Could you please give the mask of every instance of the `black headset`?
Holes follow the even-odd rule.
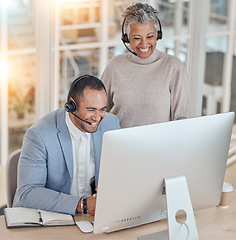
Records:
[[[92,125],[92,123],[86,120],[81,118],[73,112],[76,110],[76,106],[75,102],[74,102],[70,100],[71,94],[77,83],[81,80],[90,76],[91,75],[84,75],[82,76],[81,76],[74,80],[72,83],[68,94],[67,101],[64,106],[64,107],[66,111],[71,113],[72,114],[77,118],[82,121],[90,125]]]
[[[124,26],[126,21],[126,17],[123,21],[122,26],[122,35],[121,39],[124,44],[129,43],[130,43],[130,41],[128,37],[127,33],[124,32]],[[160,30],[157,31],[157,41],[162,39],[162,30],[161,23],[158,17],[155,18],[158,20],[159,28]]]
[[[73,90],[78,82],[83,79],[89,76],[90,75],[84,75],[82,76],[81,76],[75,79],[72,83],[68,94],[67,101],[64,106],[64,107],[67,112],[71,112],[72,113],[76,110],[76,106],[75,102],[70,100],[71,95]]]

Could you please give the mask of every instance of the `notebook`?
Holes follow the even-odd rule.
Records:
[[[49,226],[66,226],[75,225],[74,219],[72,215],[60,213],[52,212],[36,209],[20,207],[15,207],[17,208],[6,208],[4,209],[6,224],[7,228],[22,227],[30,227]]]

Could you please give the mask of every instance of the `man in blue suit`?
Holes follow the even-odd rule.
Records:
[[[74,80],[69,91],[67,101],[64,109],[59,109],[49,113],[29,128],[24,137],[22,149],[19,161],[18,170],[17,190],[14,198],[13,207],[21,206],[70,214],[74,215],[81,212],[88,213],[94,216],[96,199],[96,194],[93,194],[91,187],[94,178],[96,189],[98,178],[102,138],[104,132],[110,130],[119,129],[119,124],[118,119],[112,114],[106,113],[107,103],[107,96],[105,88],[103,84],[98,78],[89,75],[85,75]]]

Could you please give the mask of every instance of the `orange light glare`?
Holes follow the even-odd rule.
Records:
[[[8,78],[8,69],[9,71],[8,62],[3,60],[0,62],[0,68],[1,78],[0,78],[2,81]]]

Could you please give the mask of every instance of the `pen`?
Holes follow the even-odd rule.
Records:
[[[41,212],[39,211],[38,210],[39,218],[39,223],[42,224],[43,224],[43,221],[41,216]]]

